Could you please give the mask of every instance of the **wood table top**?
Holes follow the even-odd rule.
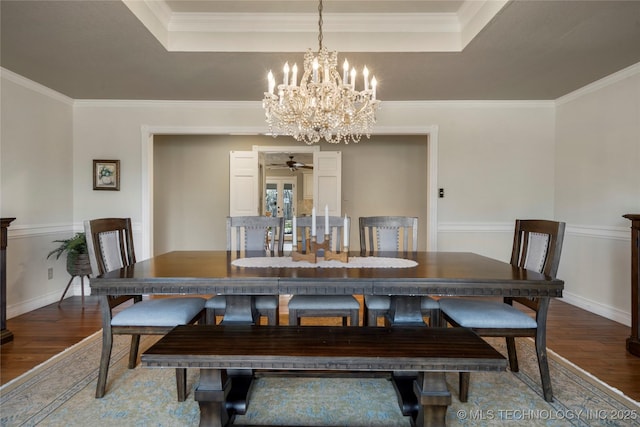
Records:
[[[403,254],[403,258],[415,260],[418,265],[408,268],[301,268],[235,267],[231,262],[238,257],[235,253],[224,251],[174,251],[138,262],[131,266],[109,272],[90,281],[93,293],[99,295],[146,294],[287,294],[448,295],[562,296],[563,281],[540,273],[515,267],[508,263],[467,252],[419,252]]]

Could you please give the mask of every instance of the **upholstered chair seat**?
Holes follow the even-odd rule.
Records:
[[[349,317],[351,326],[358,326],[360,305],[356,298],[350,295],[332,295],[328,296],[324,295],[295,295],[290,300],[288,305],[289,311],[289,324],[299,324],[300,318],[312,316],[317,317],[343,317],[343,324],[347,324],[344,320]]]
[[[380,310],[389,310],[391,305],[391,299],[389,296],[373,295],[366,295],[365,300],[369,309]],[[434,309],[438,309],[439,305],[438,301],[430,297],[426,296],[421,298],[421,307],[422,311]]]
[[[501,301],[492,302],[494,301],[477,300],[458,298],[441,298],[439,302],[440,309],[446,312],[448,317],[462,327],[473,328],[485,328],[500,329],[507,328],[511,329],[530,328],[536,328],[537,324],[536,320],[522,311],[512,306]]]
[[[114,315],[111,321],[111,326],[128,326],[151,327],[172,327],[179,325],[187,324],[202,311],[205,306],[205,299],[197,297],[185,297],[183,298],[160,298],[141,301]]]
[[[276,312],[279,306],[279,297],[276,295],[263,295],[255,297],[255,306],[257,311],[260,316],[266,316],[269,324],[277,324],[277,319]],[[207,323],[214,324],[215,322],[215,317],[224,315],[226,307],[226,298],[223,296],[209,298],[204,305],[207,311]]]

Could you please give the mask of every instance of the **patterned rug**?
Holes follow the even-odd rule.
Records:
[[[174,370],[137,367],[130,371],[127,366],[128,337],[116,337],[105,398],[94,399],[102,336],[97,333],[13,381],[0,388],[0,426],[198,426],[200,409],[193,399],[193,390],[198,378],[198,370],[189,370],[188,380],[191,390],[186,402],[177,403]],[[533,343],[530,339],[517,339],[521,373],[472,373],[468,403],[460,403],[457,397],[457,374],[447,374],[447,382],[454,398],[447,414],[447,425],[492,426],[506,423],[527,426],[640,426],[640,405],[555,354],[550,353],[550,366],[555,399],[551,404],[542,399]],[[361,426],[410,426],[409,419],[401,415],[391,382],[385,378],[285,377],[273,375],[258,375],[252,394],[247,414],[236,418],[235,422],[256,425]],[[492,344],[504,352],[503,340],[491,340]],[[152,344],[155,338],[145,338],[142,343],[143,349]]]

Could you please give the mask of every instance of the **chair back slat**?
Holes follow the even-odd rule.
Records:
[[[359,217],[360,241],[360,249],[362,255],[372,255],[377,252],[399,252],[401,251],[405,253],[417,251],[418,239],[418,217],[391,216],[378,216],[374,217]]]
[[[98,236],[101,258],[106,271],[122,268],[124,266],[124,262],[121,249],[121,240],[117,231],[102,232]]]
[[[524,268],[538,272],[542,272],[545,262],[547,258],[550,236],[542,233],[529,233],[528,236],[527,242],[524,248],[525,252],[523,254],[521,262]]]
[[[269,254],[275,256],[282,256],[284,247],[284,218],[280,217],[256,216],[236,216],[234,217],[227,217],[227,251],[235,251],[239,253],[246,252],[255,252],[264,251]]]
[[[398,228],[392,228],[376,227],[377,250],[380,251],[387,252],[394,251],[398,251],[400,244],[400,234]],[[406,247],[402,249],[406,251]]]

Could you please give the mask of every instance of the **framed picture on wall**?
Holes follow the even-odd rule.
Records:
[[[120,191],[120,160],[93,160],[93,190],[101,190]]]

